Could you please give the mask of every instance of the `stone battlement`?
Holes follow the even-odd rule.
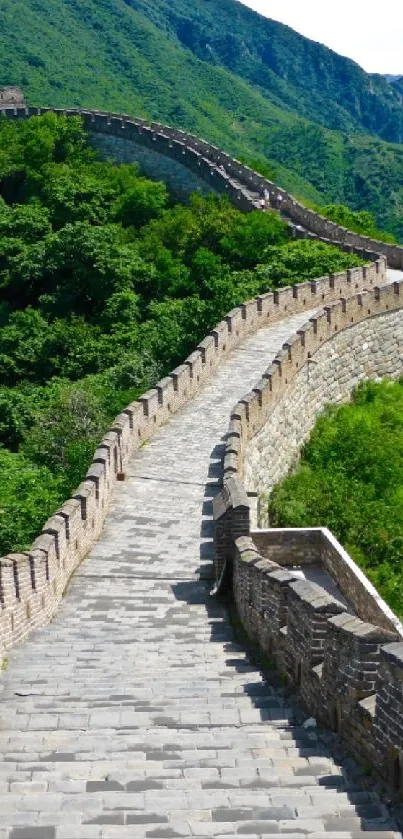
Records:
[[[399,727],[403,708],[403,626],[330,532],[325,529],[253,530],[247,489],[267,493],[292,466],[319,413],[327,403],[347,401],[353,387],[363,379],[401,376],[403,282],[397,282],[346,297],[326,307],[285,342],[253,390],[237,403],[230,415],[224,460],[224,488],[213,501],[215,525],[215,574],[217,591],[231,588],[242,624],[268,657],[275,661],[290,686],[297,691],[311,714],[338,732],[352,752],[377,772],[396,791],[402,791],[403,736]],[[336,585],[318,585],[313,579],[318,573]],[[268,504],[263,493],[263,507]]]

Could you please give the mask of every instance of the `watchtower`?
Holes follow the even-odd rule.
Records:
[[[11,107],[20,106],[25,104],[23,91],[19,87],[7,86],[1,87],[0,85],[0,108],[4,108]]]

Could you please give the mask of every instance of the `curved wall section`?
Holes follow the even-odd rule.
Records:
[[[208,190],[226,193],[236,208],[246,212],[258,208],[260,195],[252,190],[251,184],[242,183],[236,179],[235,164],[233,173],[230,166],[226,169],[215,159],[215,155],[207,156],[208,144],[194,138],[187,143],[187,136],[184,132],[154,123],[150,125],[143,120],[133,119],[126,115],[118,115],[75,109],[66,110],[46,108],[18,107],[0,109],[0,114],[9,119],[24,119],[50,112],[66,116],[81,116],[88,134],[107,138],[112,143],[117,140],[123,140],[125,145],[132,143],[162,155],[191,171],[197,180],[197,188],[200,188],[200,180],[206,182]],[[259,192],[263,193],[263,187]]]
[[[143,173],[152,180],[161,181],[166,183],[171,193],[177,201],[185,203],[193,192],[200,191],[204,194],[217,191],[214,184],[200,178],[187,167],[178,161],[158,152],[153,148],[149,148],[133,141],[129,141],[122,138],[92,133],[91,138],[91,144],[102,158],[111,160],[117,163],[138,163]]]
[[[309,711],[324,724],[338,731],[348,748],[397,793],[403,793],[403,734],[401,723],[403,712],[403,626],[330,532],[323,528],[252,530],[250,505],[245,486],[268,489],[287,472],[322,407],[328,402],[348,400],[351,388],[363,379],[400,375],[403,365],[403,280],[345,298],[319,312],[285,342],[255,387],[233,409],[229,423],[224,461],[224,486],[213,502],[216,591],[231,590],[241,622],[249,635],[276,664]]]
[[[90,469],[75,493],[46,524],[29,551],[0,558],[0,654],[27,635],[32,628],[46,623],[56,611],[69,578],[99,536],[116,482],[122,479],[131,457],[142,444],[212,378],[221,360],[247,336],[270,323],[282,320],[290,314],[313,309],[357,291],[385,281],[386,260],[380,257],[376,262],[270,294],[262,295],[234,309],[206,337],[183,363],[136,402],[130,405],[117,417],[96,451]]]
[[[22,119],[50,111],[69,116],[82,115],[87,130],[92,133],[116,137],[154,148],[159,153],[175,159],[192,171],[199,178],[205,181],[217,191],[226,192],[235,206],[244,211],[258,208],[261,196],[266,192],[269,196],[271,206],[290,219],[297,235],[304,235],[307,231],[312,236],[385,255],[391,268],[403,269],[403,247],[388,244],[351,232],[303,206],[288,193],[213,145],[186,132],[156,123],[147,124],[145,120],[132,118],[127,115],[118,115],[80,109],[64,110],[60,109],[21,107],[0,109],[0,113],[9,119]]]

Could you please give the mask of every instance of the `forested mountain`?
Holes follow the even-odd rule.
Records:
[[[131,0],[2,0],[0,7],[0,84],[22,85],[29,103],[41,105],[95,107],[141,115],[183,127],[207,138],[248,161],[269,165],[273,178],[300,197],[314,203],[340,202],[375,213],[378,224],[403,238],[403,92],[399,82],[391,84],[382,76],[369,76],[353,62],[275,22],[264,18],[232,0]]]
[[[264,17],[233,0],[195,0],[190,4],[185,0],[126,0],[130,7],[143,13],[161,29],[168,33],[200,59],[216,66],[224,67],[261,90],[269,101],[331,128],[348,131],[357,130],[374,133],[391,142],[403,142],[403,94],[396,88],[391,88],[382,75],[369,75],[356,63],[301,35],[289,27]]]

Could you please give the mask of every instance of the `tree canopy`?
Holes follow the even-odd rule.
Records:
[[[393,382],[385,381],[381,383],[365,382],[356,390],[351,404],[329,407],[318,420],[308,442],[302,452],[301,461],[296,470],[274,489],[269,502],[270,524],[280,527],[303,527],[328,526],[373,582],[392,608],[402,617],[403,607],[401,558],[403,543],[403,381]]]

